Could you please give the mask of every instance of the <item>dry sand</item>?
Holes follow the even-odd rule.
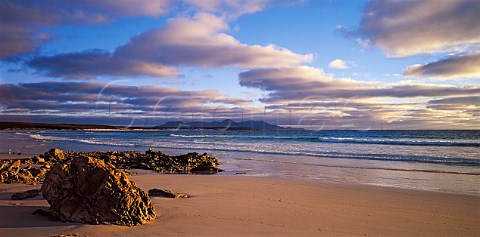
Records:
[[[71,233],[76,233],[91,236],[347,236],[351,235],[372,236],[410,236],[414,235],[435,236],[443,235],[452,236],[480,236],[480,197],[431,192],[354,185],[350,186],[291,180],[255,177],[229,176],[210,176],[139,174],[130,177],[145,191],[152,188],[161,188],[189,194],[192,198],[184,199],[151,198],[156,208],[158,219],[143,226],[128,227],[101,225],[88,225],[58,222],[45,217],[31,214],[35,209],[48,207],[47,202],[40,197],[19,201],[10,200],[11,193],[39,187],[15,184],[11,185],[0,184],[0,236],[47,236]]]

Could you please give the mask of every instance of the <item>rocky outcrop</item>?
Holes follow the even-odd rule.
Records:
[[[135,183],[129,180],[124,172],[115,168],[112,164],[106,163],[102,160],[84,156],[78,156],[73,158],[69,164],[55,164],[47,174],[41,189],[43,196],[50,205],[50,213],[64,222],[68,221],[92,224],[111,224],[132,226],[142,224],[156,217],[152,203],[146,193],[141,190]]]
[[[32,167],[29,160],[2,160],[0,163],[0,183],[17,183],[32,184],[36,184],[43,180],[45,176],[47,169],[42,168],[38,168]]]
[[[112,164],[117,168],[122,169],[139,169],[150,170],[161,173],[194,174],[213,174],[223,171],[216,166],[222,164],[216,158],[209,156],[205,153],[199,154],[195,152],[177,156],[168,155],[161,152],[155,152],[152,148],[143,153],[132,151],[111,151],[79,152],[63,151],[59,149],[52,149],[39,156],[35,156],[30,159],[10,160],[4,160],[0,161],[0,183],[13,183],[36,184],[42,181],[45,177],[46,172],[50,169],[53,164],[69,164],[73,158],[81,156],[99,159]]]

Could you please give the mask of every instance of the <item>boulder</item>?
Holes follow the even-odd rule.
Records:
[[[67,221],[91,224],[111,224],[132,226],[146,223],[147,221],[152,220],[156,217],[152,203],[146,193],[141,190],[135,183],[129,180],[127,176],[123,171],[116,169],[113,165],[98,159],[84,156],[78,156],[73,158],[70,164],[55,164],[46,175],[41,191],[44,197],[50,205],[50,211],[52,215],[65,222]]]

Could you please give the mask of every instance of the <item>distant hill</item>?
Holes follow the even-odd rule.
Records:
[[[263,121],[255,121],[251,120],[238,123],[230,119],[227,119],[222,121],[204,122],[195,121],[191,122],[174,121],[170,121],[158,126],[153,127],[158,128],[165,129],[169,128],[190,129],[215,129],[238,130],[282,130],[286,128],[275,125],[270,124]]]

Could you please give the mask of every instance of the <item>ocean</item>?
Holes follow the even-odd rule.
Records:
[[[360,184],[480,195],[480,131],[425,130],[403,131],[367,130],[363,131],[339,130],[302,131],[298,130],[256,131],[189,130],[76,130],[32,130],[28,131],[3,131],[1,135],[16,139],[32,139],[40,143],[46,143],[48,148],[53,146],[67,150],[132,150],[143,151],[151,148],[172,154],[179,154],[187,152],[206,152],[215,156],[223,162],[224,175],[270,176],[326,182],[350,184]]]

